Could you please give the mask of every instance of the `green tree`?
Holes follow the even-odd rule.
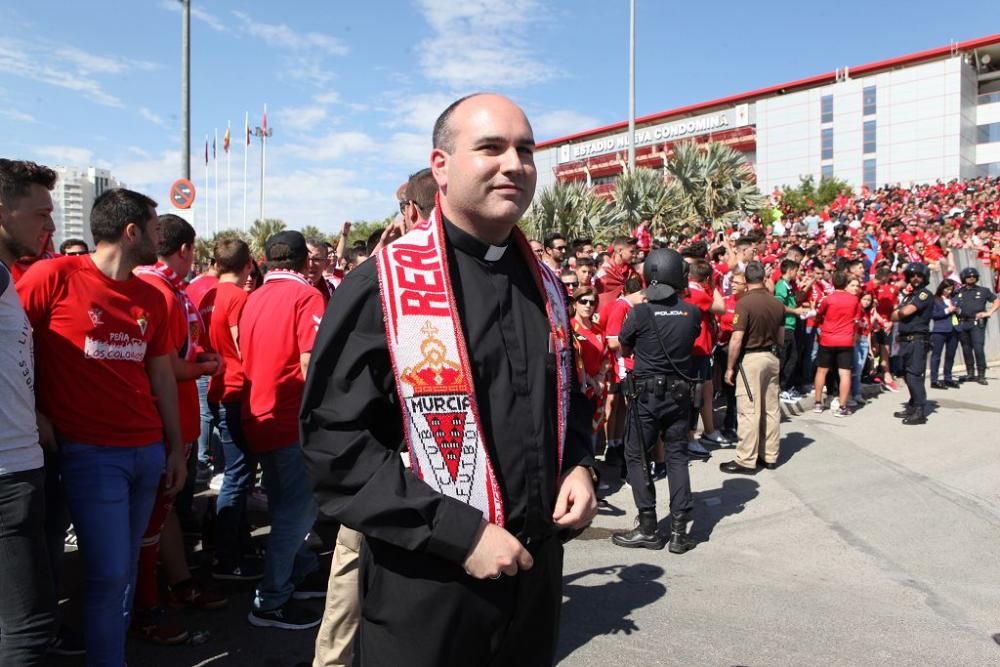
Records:
[[[265,245],[267,240],[275,234],[286,229],[286,224],[282,221],[278,219],[268,219],[262,220],[258,219],[253,222],[248,233],[250,246],[253,254],[259,258],[264,256]]]
[[[803,213],[812,208],[820,209],[832,203],[839,194],[852,195],[852,190],[849,184],[841,179],[826,177],[822,178],[817,186],[812,175],[808,175],[800,178],[799,184],[794,187],[786,187],[782,189],[781,200],[781,205],[792,213]]]
[[[649,222],[653,233],[661,234],[676,227],[678,220],[690,217],[683,198],[677,196],[672,185],[664,180],[663,173],[658,170],[643,168],[638,168],[631,172],[626,171],[616,178],[612,202],[623,228],[628,233],[634,233],[642,222]]]
[[[320,229],[314,225],[305,225],[300,231],[306,239],[316,239],[327,240],[327,236]]]
[[[754,213],[765,205],[766,199],[759,191],[752,168],[742,153],[720,142],[701,144],[694,142],[682,142],[675,145],[673,154],[668,158],[666,169],[669,174],[668,186],[671,199],[677,199],[670,205],[676,216],[672,232],[696,226],[707,226],[716,229],[724,229],[750,214]]]
[[[522,229],[530,238],[541,239],[549,233],[558,232],[568,239],[589,238],[596,240],[605,240],[613,236],[619,225],[619,217],[617,211],[582,182],[556,182],[542,191],[535,200],[529,210],[519,223]]]

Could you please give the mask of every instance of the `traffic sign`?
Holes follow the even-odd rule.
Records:
[[[179,209],[187,209],[191,207],[194,201],[196,193],[195,187],[191,181],[182,178],[175,181],[170,188],[170,198],[175,207]]]

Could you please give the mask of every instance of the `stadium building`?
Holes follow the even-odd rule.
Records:
[[[1000,176],[1000,38],[999,34],[877,62],[857,66],[637,118],[635,135],[636,163],[639,167],[661,168],[672,144],[684,140],[724,142],[743,152],[755,169],[762,192],[786,185],[795,185],[803,175],[840,177],[856,187],[893,183],[906,184],[982,176]],[[628,149],[628,125],[626,121],[539,143],[535,158],[539,173],[538,191],[554,182],[584,181],[603,194],[613,189],[613,179],[625,169]]]

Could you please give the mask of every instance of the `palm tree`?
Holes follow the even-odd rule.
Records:
[[[657,230],[666,226],[666,221],[671,220],[679,214],[686,216],[686,212],[675,197],[670,196],[671,192],[660,171],[646,168],[639,168],[631,172],[626,171],[616,178],[612,201],[625,229],[630,233],[634,232],[643,221],[649,222],[652,229]]]
[[[267,240],[275,234],[285,229],[286,225],[283,221],[276,219],[266,219],[262,221],[258,219],[254,221],[248,233],[250,238],[249,244],[254,255],[258,257],[263,257]]]
[[[306,225],[301,230],[301,232],[306,239],[312,239],[327,240],[327,238],[318,227],[311,225]]]
[[[685,228],[697,224],[723,230],[764,206],[766,200],[757,187],[753,171],[743,154],[727,145],[715,141],[700,145],[692,141],[675,144],[673,154],[668,158],[666,169],[669,174],[670,199],[677,199],[675,206],[678,212],[686,211],[688,215],[678,218]]]
[[[569,239],[579,238],[604,239],[614,234],[618,224],[618,213],[603,199],[595,194],[582,182],[556,182],[541,192],[521,222],[521,226],[529,237],[541,239],[548,234],[557,232]]]

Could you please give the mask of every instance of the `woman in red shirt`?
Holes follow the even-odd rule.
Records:
[[[844,417],[852,414],[851,408],[847,405],[851,386],[851,378],[856,338],[856,322],[860,317],[860,303],[858,297],[846,290],[851,280],[846,273],[838,271],[834,274],[833,281],[835,291],[820,303],[816,316],[816,323],[820,328],[818,353],[816,359],[815,394],[815,412],[819,413],[823,412],[822,392],[830,369],[836,367],[839,378],[839,405],[834,414],[838,417]]]
[[[609,351],[602,328],[594,320],[594,314],[597,301],[595,290],[591,287],[581,287],[573,292],[573,306],[574,314],[572,324],[582,367],[582,386],[588,399],[594,408],[592,425],[595,433],[599,432],[604,420],[604,401],[606,390],[606,378],[609,360]]]

